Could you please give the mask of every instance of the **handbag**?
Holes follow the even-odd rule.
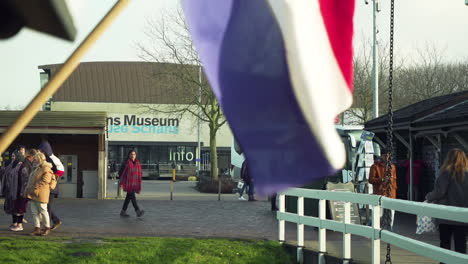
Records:
[[[241,180],[240,180],[237,185],[238,190],[239,189],[243,188],[244,184],[245,183]]]
[[[429,216],[422,216],[418,215],[417,218],[417,223],[416,234],[420,235],[421,234],[426,233],[430,233],[437,232],[438,230],[438,226],[435,219]]]

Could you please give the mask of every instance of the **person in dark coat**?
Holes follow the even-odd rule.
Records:
[[[4,206],[4,210],[6,214],[12,215],[12,223],[9,228],[12,230],[17,226],[17,219],[14,213],[14,201],[16,198],[18,187],[18,177],[20,170],[22,166],[22,162],[24,158],[19,151],[14,151],[11,155],[11,163],[7,167],[5,171],[4,177],[4,181],[3,192],[5,196]]]
[[[60,159],[53,154],[52,147],[48,141],[42,141],[37,150],[41,151],[46,157],[46,161],[52,164],[52,170],[57,180],[64,174],[64,167]],[[59,184],[55,188],[50,191],[49,200],[47,204],[47,208],[49,213],[50,219],[52,223],[51,230],[54,230],[63,223],[53,210],[52,206],[53,198],[59,196]]]
[[[426,200],[429,202],[443,205],[463,207],[468,208],[468,160],[465,153],[459,149],[452,149],[448,154],[439,172],[439,175],[436,180],[434,190],[426,195]],[[440,247],[447,249],[451,249],[451,244],[452,236],[454,239],[455,251],[461,253],[466,253],[466,246],[467,224],[441,219],[439,219],[439,225]]]
[[[16,231],[22,231],[23,229],[22,223],[25,223],[24,216],[26,211],[28,200],[25,196],[25,190],[30,176],[33,171],[34,167],[34,157],[38,151],[32,149],[25,151],[26,155],[20,167],[18,172],[16,194],[12,194],[13,204],[12,212],[13,220],[13,225],[9,230]]]
[[[119,172],[120,184],[125,192],[127,193],[120,215],[122,217],[130,217],[126,212],[130,201],[131,201],[136,213],[139,218],[144,214],[144,210],[140,210],[136,200],[136,196],[135,193],[140,193],[141,189],[142,177],[142,170],[140,162],[136,158],[137,154],[135,150],[131,150],[128,154],[126,160],[121,164]]]
[[[254,182],[247,165],[247,161],[245,160],[242,165],[241,170],[241,177],[244,182],[245,183],[243,184],[248,186],[248,197],[249,195],[248,201],[256,201],[255,197],[254,196]]]

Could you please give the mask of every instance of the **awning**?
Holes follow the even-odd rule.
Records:
[[[105,131],[107,114],[106,112],[86,112],[64,111],[40,111],[22,132],[23,133],[39,133],[62,134],[101,134]],[[14,121],[18,117],[21,112],[19,111],[0,111],[0,133],[4,132]]]

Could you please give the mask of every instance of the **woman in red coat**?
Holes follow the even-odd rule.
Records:
[[[119,173],[120,181],[120,185],[127,194],[121,211],[119,216],[126,217],[130,216],[126,213],[130,200],[134,208],[138,217],[140,217],[144,214],[144,210],[140,210],[140,209],[137,203],[135,193],[140,193],[141,189],[142,177],[142,169],[140,163],[136,158],[137,154],[135,150],[132,150],[128,153],[127,160],[123,162],[120,168]]]

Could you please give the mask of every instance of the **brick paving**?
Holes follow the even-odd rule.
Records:
[[[142,195],[139,204],[146,214],[141,218],[137,218],[130,204],[128,212],[131,216],[127,218],[120,218],[119,213],[124,200],[120,199],[97,200],[93,199],[55,199],[54,209],[63,222],[59,228],[52,232],[51,236],[82,238],[123,237],[144,236],[217,238],[277,240],[278,234],[278,225],[275,212],[270,211],[270,203],[264,199],[255,202],[239,201],[235,194],[223,194],[219,202],[216,194],[198,194],[187,191],[183,193],[179,192],[174,194],[174,200],[170,202],[168,194],[155,194],[154,198]],[[438,244],[438,235],[428,235],[418,236],[414,234],[415,226],[415,217],[407,215],[397,215],[395,225],[395,232],[433,244]],[[353,242],[352,257],[362,263],[369,263],[370,253],[370,244],[368,240],[357,236],[352,236]],[[26,218],[31,222],[25,225],[25,231],[15,233],[7,229],[11,221],[11,216],[0,213],[0,236],[25,236],[32,231],[32,218],[28,211]],[[430,260],[422,258],[399,248],[393,247],[394,256],[393,263],[437,263]],[[332,255],[341,256],[342,234],[330,230],[327,234],[328,250]],[[306,226],[305,239],[306,248],[317,248],[317,232]],[[295,244],[296,238],[296,225],[287,222],[286,240],[291,244]],[[384,243],[382,243],[382,257],[385,253]],[[186,186],[186,190],[191,189]]]
[[[54,205],[56,213],[64,223],[52,233],[56,236],[87,237],[130,236],[159,236],[247,238],[275,240],[277,235],[277,223],[274,212],[269,211],[269,203],[265,201],[250,202],[233,200],[229,201],[205,200],[177,200],[171,201],[165,200],[140,200],[139,204],[146,214],[141,218],[136,217],[131,204],[128,212],[131,216],[127,218],[121,218],[119,214],[123,201],[117,200],[69,199],[57,199]],[[25,231],[16,233],[7,230],[12,218],[2,213],[0,217],[0,236],[10,236],[14,234],[20,235],[32,231],[32,218],[28,212],[26,218],[31,222],[25,225]]]

